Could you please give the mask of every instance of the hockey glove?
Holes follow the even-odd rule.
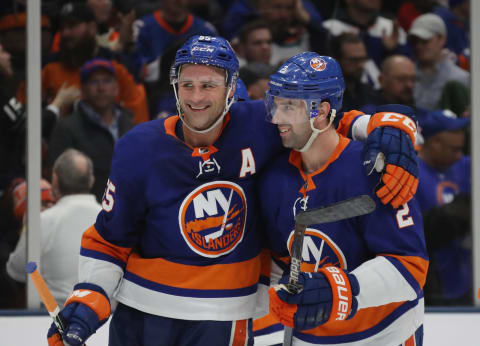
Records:
[[[364,145],[364,166],[369,176],[375,170],[382,173],[382,177],[375,193],[384,205],[390,203],[395,208],[409,201],[414,195],[418,186],[418,166],[414,147],[416,130],[416,124],[411,118],[399,113],[386,111],[377,113],[371,116],[367,130],[368,137]],[[413,114],[413,110],[409,107],[396,105],[391,105],[377,108],[377,110],[384,108],[395,109],[396,107],[403,112]]]
[[[94,284],[80,283],[75,286],[72,294],[67,300],[64,308],[60,313],[67,326],[64,336],[60,334],[56,326],[53,322],[47,334],[48,346],[65,346],[64,342],[69,345],[74,346],[79,346],[84,344],[86,339],[94,333],[101,326],[107,321],[110,315],[110,301],[102,288]]]
[[[298,294],[292,294],[287,290],[288,275],[284,275],[276,286],[269,289],[270,301],[270,312],[274,314],[283,325],[300,330],[305,330],[314,328],[318,326],[334,320],[344,320],[353,317],[356,312],[357,306],[357,302],[355,296],[359,294],[359,287],[358,282],[355,276],[347,273],[335,266],[321,268],[318,273],[300,273],[299,278],[299,283],[304,287]]]

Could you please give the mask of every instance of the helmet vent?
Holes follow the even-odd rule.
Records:
[[[182,49],[184,50],[181,50],[177,53],[179,57],[187,56],[189,53],[190,52],[186,49]]]
[[[298,85],[289,83],[283,83],[283,88],[287,90],[298,90]]]
[[[219,58],[223,60],[227,61],[231,60],[230,56],[228,54],[221,52],[219,52],[215,55]]]
[[[318,90],[318,85],[311,85],[305,84],[303,87],[304,90],[311,91]]]

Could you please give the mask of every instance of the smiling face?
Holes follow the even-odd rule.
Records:
[[[294,149],[299,149],[303,147],[309,138],[312,132],[306,110],[305,100],[276,97],[274,99],[274,104],[272,123],[277,125],[279,130],[281,139],[284,147]]]
[[[184,120],[192,127],[197,130],[201,130],[206,129],[214,123],[223,112],[225,105],[227,89],[226,85],[225,70],[211,66],[186,64],[181,67],[178,83],[178,94],[180,105],[184,113]],[[230,95],[233,96],[233,89]]]

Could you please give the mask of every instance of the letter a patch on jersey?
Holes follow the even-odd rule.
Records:
[[[256,173],[256,166],[254,157],[251,148],[247,148],[242,150],[242,162],[241,169],[239,175],[240,178],[244,178],[248,174],[252,175]]]
[[[238,185],[228,181],[216,181],[200,185],[186,197],[181,206],[179,212],[179,223],[181,234],[190,248],[195,252],[205,257],[217,257],[230,253],[242,240],[244,235],[247,212],[247,208],[245,194],[242,188]]]

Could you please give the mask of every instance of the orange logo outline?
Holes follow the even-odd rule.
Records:
[[[308,236],[319,239],[324,241],[329,248],[336,256],[339,262],[338,264],[334,263],[322,263],[325,259],[320,258],[320,265],[318,269],[327,264],[337,266],[347,271],[347,262],[345,256],[340,248],[328,235],[321,231],[316,229],[310,228],[305,229],[305,236]],[[315,264],[304,262],[302,258],[301,270],[307,272],[312,272],[314,268]],[[293,239],[294,231],[292,230],[287,240],[287,245],[290,254],[291,252],[291,248],[293,243]],[[303,246],[305,249],[306,243],[304,242]]]
[[[180,231],[185,241],[191,250],[204,257],[214,258],[222,256],[233,251],[243,239],[245,232],[245,228],[247,217],[247,206],[245,194],[241,186],[229,181],[215,181],[201,185],[191,192],[184,200],[181,205],[179,212],[179,225]],[[212,191],[219,188],[229,189],[232,196],[235,192],[236,198],[241,200],[241,205],[234,204],[230,205],[226,214],[208,217],[204,219],[196,219],[189,221],[185,221],[186,214],[192,204],[195,197],[208,191]],[[211,243],[206,239],[208,237],[200,235],[199,231],[216,227],[220,228],[220,231],[212,232],[221,234],[214,238]],[[224,245],[228,241],[228,246],[216,250],[216,246]],[[205,248],[208,246],[213,248],[211,249]]]

